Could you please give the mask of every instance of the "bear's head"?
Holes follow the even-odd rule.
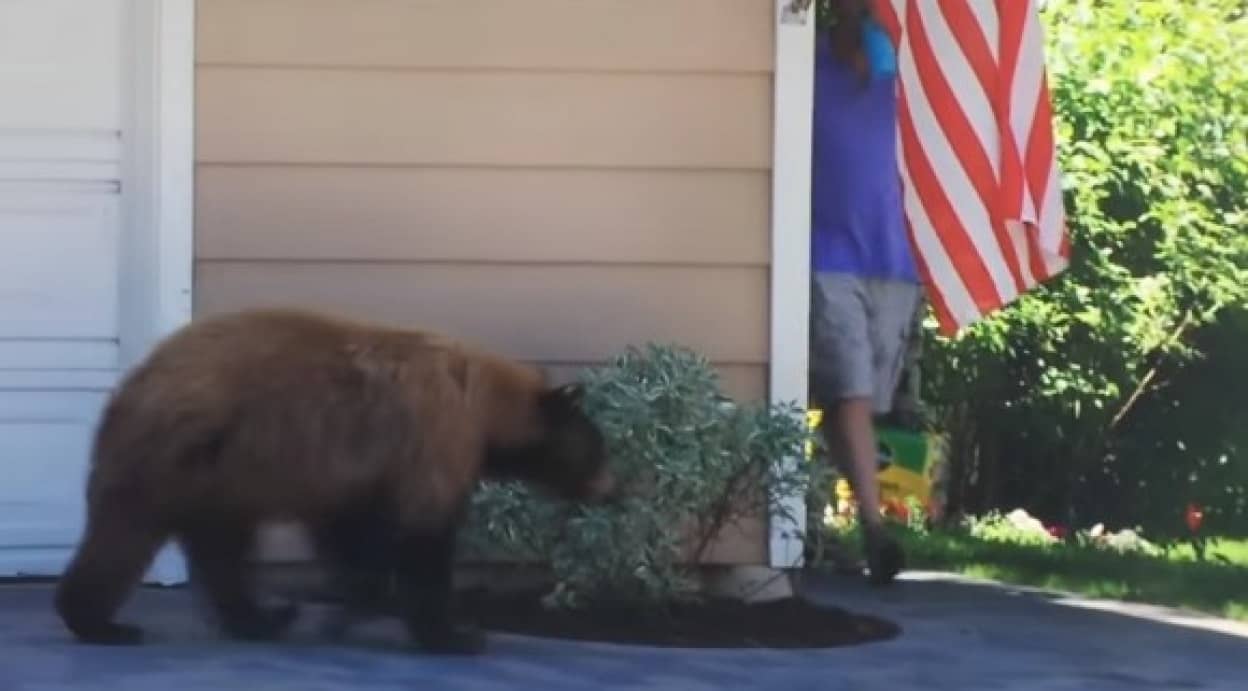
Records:
[[[608,466],[605,439],[600,429],[581,408],[583,388],[576,383],[547,389],[538,394],[538,422],[540,429],[530,442],[522,445],[491,448],[487,454],[486,475],[501,479],[519,479],[567,500],[590,502],[608,501],[615,496],[616,482]]]

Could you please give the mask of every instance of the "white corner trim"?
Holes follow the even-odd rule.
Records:
[[[141,358],[156,341],[191,319],[193,264],[195,17],[195,0],[126,0],[129,51],[127,112],[123,132],[123,195],[125,207],[122,337],[123,365],[128,367]]]
[[[770,401],[774,403],[796,403],[804,408],[807,404],[809,346],[811,151],[813,116],[814,41],[815,9],[811,0],[774,0],[775,40],[774,109],[770,323]],[[797,517],[797,523],[782,520],[778,514],[771,515],[769,544],[770,564],[774,569],[800,566],[802,544],[795,532],[805,530],[805,498],[799,494],[786,499],[786,507]],[[799,463],[802,459],[786,459],[788,463]],[[805,4],[805,11],[793,12]]]
[[[158,110],[156,136],[158,140],[156,162],[158,186],[156,223],[159,243],[159,269],[157,290],[160,300],[156,318],[156,336],[163,336],[192,319],[194,246],[195,38],[196,0],[157,0],[159,22],[159,52],[156,103]]]
[[[122,186],[124,213],[120,275],[121,306],[120,325],[121,365],[124,371],[143,358],[156,342],[192,318],[194,195],[194,148],[195,0],[124,0],[127,48],[125,116],[122,134],[123,153]],[[187,571],[181,553],[168,545],[159,554],[143,580],[168,584],[186,581]]]

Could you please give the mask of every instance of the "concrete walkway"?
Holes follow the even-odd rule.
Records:
[[[852,579],[823,580],[805,586],[812,595],[833,604],[890,617],[906,628],[901,637],[890,642],[820,651],[697,651],[577,644],[500,635],[491,636],[491,652],[474,660],[438,658],[402,652],[399,626],[383,621],[360,630],[354,647],[325,645],[306,633],[316,624],[315,610],[308,610],[293,642],[277,645],[253,645],[220,641],[195,620],[186,592],[145,590],[127,608],[127,615],[146,627],[154,641],[137,648],[99,648],[72,644],[52,612],[48,586],[0,586],[0,691],[75,691],[88,689],[140,691],[258,690],[430,689],[505,690],[661,689],[675,691],[714,689],[993,690],[1059,690],[1248,689],[1248,627],[1156,608],[1086,603],[933,574],[913,573],[891,588],[876,591]]]

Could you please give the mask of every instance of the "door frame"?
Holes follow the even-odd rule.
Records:
[[[769,393],[771,403],[795,403],[805,410],[808,404],[809,319],[810,313],[810,217],[813,114],[815,3],[811,0],[774,0],[775,48],[773,111],[773,170],[772,183]],[[797,521],[789,521],[773,509],[769,523],[769,559],[772,568],[794,568],[801,565],[802,548],[801,532],[805,530],[805,496],[800,491],[785,498],[784,506]],[[803,463],[801,457],[780,460],[784,463]]]
[[[120,367],[123,372],[139,362],[160,339],[193,318],[195,120],[195,0],[124,0],[124,38],[128,50],[123,71],[122,184],[122,213],[120,297]],[[180,551],[170,543],[159,554],[143,580],[167,585],[187,581],[187,569]]]

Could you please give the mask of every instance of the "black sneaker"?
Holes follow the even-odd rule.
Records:
[[[877,537],[865,540],[864,548],[867,556],[868,577],[869,581],[872,585],[887,585],[893,582],[896,577],[905,565],[905,559],[904,552],[898,542],[890,536],[882,534]]]

